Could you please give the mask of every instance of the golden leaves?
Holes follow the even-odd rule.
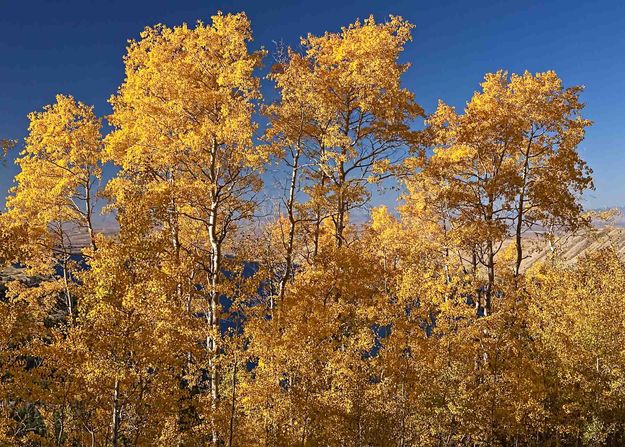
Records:
[[[489,445],[546,442],[595,442],[623,432],[623,263],[613,251],[598,252],[572,269],[548,262],[522,274],[525,232],[539,225],[551,232],[585,225],[579,194],[591,186],[590,171],[576,151],[590,122],[582,117],[581,87],[566,88],[554,72],[530,74],[489,73],[461,113],[441,101],[422,132],[412,130],[413,120],[424,113],[400,80],[410,65],[398,62],[414,26],[395,15],[380,23],[370,17],[333,32],[302,39],[303,52],[287,49],[269,75],[281,96],[262,110],[270,122],[260,145],[254,141],[260,94],[259,66],[265,51],[250,52],[251,26],[245,14],[218,14],[207,24],[147,27],[127,48],[125,81],[111,100],[113,130],[101,146],[100,121],[89,107],[66,95],[32,115],[16,186],[0,219],[2,260],[26,263],[39,278],[10,284],[0,306],[0,443],[46,442],[56,445],[209,445],[213,443],[237,445]],[[94,235],[79,264],[73,260],[71,225],[91,225],[90,187],[100,178],[102,158],[122,168],[106,187],[107,208],[114,211],[121,229],[115,236]],[[263,183],[260,175],[271,155],[278,155],[291,171],[283,209],[268,223],[255,219]],[[406,187],[397,212],[383,205],[368,211],[369,222],[360,225],[352,212],[370,198],[368,183],[381,181],[400,173]]]

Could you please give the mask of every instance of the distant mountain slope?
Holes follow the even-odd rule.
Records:
[[[71,245],[70,252],[75,253],[80,253],[81,249],[90,246],[90,240],[88,232],[86,228],[76,227],[68,230],[68,238]],[[107,222],[96,227],[94,232],[108,236],[116,235],[119,229],[115,222]]]
[[[560,236],[555,242],[553,246],[559,258],[567,265],[572,265],[581,257],[592,252],[603,248],[614,247],[619,255],[625,260],[625,227],[620,226],[620,221],[617,226],[598,228],[583,233]],[[523,264],[523,270],[527,269],[538,262],[545,261],[552,251],[547,241],[542,238],[526,238],[527,243],[525,251],[528,255]],[[85,230],[77,229],[71,235],[73,252],[79,253],[81,248],[88,246],[89,242],[88,236]],[[0,268],[0,284],[9,280],[18,278],[24,280],[23,269],[12,267]],[[112,225],[98,230],[103,233],[109,235],[116,235],[117,229]]]
[[[579,258],[594,251],[604,248],[610,247],[614,247],[619,255],[625,258],[625,228],[619,227],[605,227],[581,234],[573,234],[560,237],[554,244],[554,248],[557,254],[563,261],[566,265],[574,264]],[[545,240],[535,240],[529,258],[524,261],[524,268],[526,269],[537,262],[543,261],[549,256],[552,251]]]

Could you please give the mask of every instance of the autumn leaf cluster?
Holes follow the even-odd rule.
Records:
[[[593,235],[592,221],[581,205],[582,194],[593,187],[591,171],[577,151],[591,122],[582,116],[581,86],[566,87],[556,73],[489,73],[461,112],[442,102],[428,115],[401,81],[410,64],[401,62],[404,47],[411,42],[413,25],[398,16],[379,23],[372,17],[322,35],[306,35],[298,48],[251,51],[252,29],[245,14],[219,14],[194,26],[150,26],[126,48],[124,81],[110,100],[113,113],[103,118],[70,95],[58,95],[54,103],[29,115],[30,127],[17,161],[20,170],[0,218],[0,259],[18,273],[1,287],[0,316],[0,446],[508,446],[621,445],[625,440],[625,264],[613,250],[598,251],[569,266],[559,255],[560,241],[571,234]],[[388,188],[401,191],[396,206],[369,207],[373,195],[383,197]],[[99,212],[115,217],[116,231],[101,232]],[[262,81],[275,86],[275,100],[262,99]],[[528,259],[537,250],[548,254],[531,266]],[[259,75],[268,59],[273,58],[264,81]],[[114,167],[113,179],[102,175]]]

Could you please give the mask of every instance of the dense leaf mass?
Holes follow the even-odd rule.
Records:
[[[29,115],[29,132],[17,161],[20,169],[0,219],[0,259],[23,272],[0,288],[0,446],[165,446],[616,446],[625,444],[625,264],[611,248],[589,254],[574,265],[565,265],[559,255],[560,240],[573,233],[593,233],[590,217],[581,207],[581,193],[593,187],[591,171],[576,151],[591,123],[582,116],[581,87],[565,87],[555,72],[510,74],[504,71],[489,74],[461,112],[441,102],[428,117],[401,80],[409,65],[399,62],[414,26],[397,16],[380,23],[371,17],[334,32],[304,37],[298,49],[278,48],[266,82],[275,85],[274,101],[263,102],[258,71],[266,51],[250,52],[251,26],[245,14],[217,14],[206,24],[149,27],[127,48],[125,80],[111,100],[110,133],[102,135],[102,122],[90,107],[69,96],[57,95],[55,103]],[[388,187],[402,191],[396,209],[366,207],[373,193],[381,196]],[[118,231],[110,235],[97,230],[96,199],[117,219]],[[526,257],[545,246],[550,254],[528,268]],[[116,165],[116,176],[102,185],[102,167]],[[279,183],[264,188],[268,170]],[[87,234],[86,244],[76,244],[76,233]],[[2,141],[3,153],[17,142]],[[353,218],[368,211],[366,222]]]

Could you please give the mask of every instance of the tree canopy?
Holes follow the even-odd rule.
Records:
[[[246,14],[217,14],[206,24],[148,27],[126,47],[124,81],[110,100],[112,114],[99,119],[91,107],[67,95],[58,95],[53,104],[29,115],[30,127],[17,161],[20,170],[0,218],[0,260],[21,272],[0,288],[0,444],[10,446],[445,446],[616,446],[625,443],[625,330],[625,263],[614,249],[600,250],[569,266],[552,247],[556,239],[572,234],[592,235],[593,227],[582,205],[582,194],[593,187],[591,171],[577,151],[591,122],[583,116],[582,87],[567,87],[555,72],[489,73],[461,112],[442,102],[428,115],[401,80],[411,64],[401,61],[414,26],[398,16],[379,23],[372,16],[336,31],[303,37],[299,48],[280,48],[265,80],[260,77],[267,50],[251,51],[252,29]],[[96,199],[116,218],[118,229],[112,235],[98,228]],[[390,187],[401,192],[398,202],[370,208],[370,199]],[[543,261],[529,265],[526,258],[538,249],[548,252]],[[275,88],[266,101],[260,93],[263,81]],[[114,178],[103,180],[103,166],[115,166]],[[272,174],[278,186],[266,184]]]

